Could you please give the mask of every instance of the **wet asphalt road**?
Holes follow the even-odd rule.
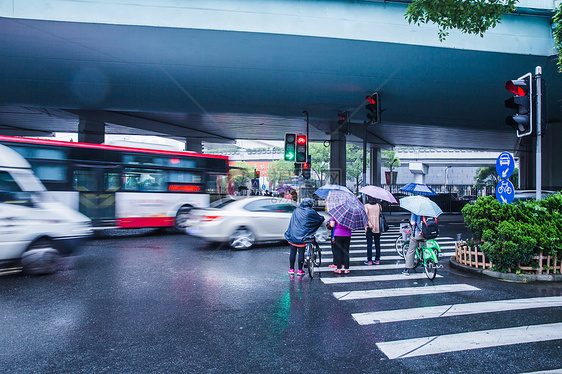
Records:
[[[288,247],[278,243],[262,245],[247,251],[232,251],[221,246],[209,246],[188,236],[143,230],[94,238],[83,249],[81,255],[67,261],[61,271],[50,276],[28,277],[17,274],[0,276],[0,372],[4,373],[415,373],[515,373],[562,368],[562,340],[555,340],[391,360],[375,345],[379,342],[507,327],[562,322],[562,307],[546,308],[361,326],[352,318],[351,313],[375,310],[399,309],[444,304],[543,296],[562,296],[562,284],[520,284],[503,282],[466,274],[445,266],[434,283],[426,279],[403,279],[374,286],[372,282],[349,285],[323,283],[320,279],[335,277],[332,273],[322,273],[314,279],[287,276]],[[401,287],[428,287],[444,284],[468,284],[481,290],[471,292],[344,301],[335,299],[332,292]],[[466,229],[459,219],[450,217],[440,222],[441,235],[467,237]],[[400,270],[387,270],[387,275]]]

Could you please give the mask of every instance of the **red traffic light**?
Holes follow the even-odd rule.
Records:
[[[370,96],[372,95],[368,96],[367,95],[366,100],[371,104],[376,104],[377,100],[376,102],[376,95],[374,95]]]
[[[305,162],[304,164],[303,162],[303,169],[309,169],[309,163]]]
[[[505,84],[505,88],[509,91],[518,96],[525,96],[527,93],[529,89],[529,84],[526,80],[520,79],[522,80],[511,80],[506,82]]]
[[[297,136],[297,144],[306,144],[307,140],[305,135],[301,135]]]

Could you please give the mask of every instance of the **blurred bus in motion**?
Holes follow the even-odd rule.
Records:
[[[210,202],[225,195],[227,186],[228,157],[187,152],[146,149],[117,146],[0,136],[0,143],[6,145],[20,154],[30,163],[33,170],[46,187],[53,199],[81,212],[92,219],[93,226],[100,227],[136,228],[157,227],[175,227],[183,232],[191,207],[207,207]]]
[[[91,220],[85,216],[57,202],[51,201],[45,194],[45,188],[33,173],[28,162],[16,152],[0,144],[0,265],[22,267],[27,274],[39,274],[53,272],[57,267],[61,256],[72,254],[84,239],[91,235]]]

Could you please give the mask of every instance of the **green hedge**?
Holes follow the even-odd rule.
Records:
[[[510,268],[514,271],[521,266],[537,266],[532,257],[541,253],[548,255],[562,257],[562,196],[560,192],[539,201],[531,200],[501,205],[499,201],[491,196],[479,197],[474,204],[465,205],[462,210],[465,222],[471,231],[475,241],[483,241],[481,248],[487,257],[494,265],[494,270],[506,272]]]

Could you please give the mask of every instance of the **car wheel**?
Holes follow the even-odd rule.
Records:
[[[245,227],[241,227],[236,229],[229,239],[229,245],[234,249],[247,249],[254,245],[255,241],[255,236],[251,230]]]
[[[24,273],[30,275],[41,275],[54,273],[58,268],[60,264],[60,260],[61,256],[58,250],[53,246],[51,241],[47,239],[41,239],[32,243],[24,253],[22,256],[21,261]]]
[[[192,209],[192,206],[182,206],[178,211],[175,218],[174,223],[174,225],[175,229],[181,232],[185,233],[186,225],[186,223],[189,218],[190,213]]]

